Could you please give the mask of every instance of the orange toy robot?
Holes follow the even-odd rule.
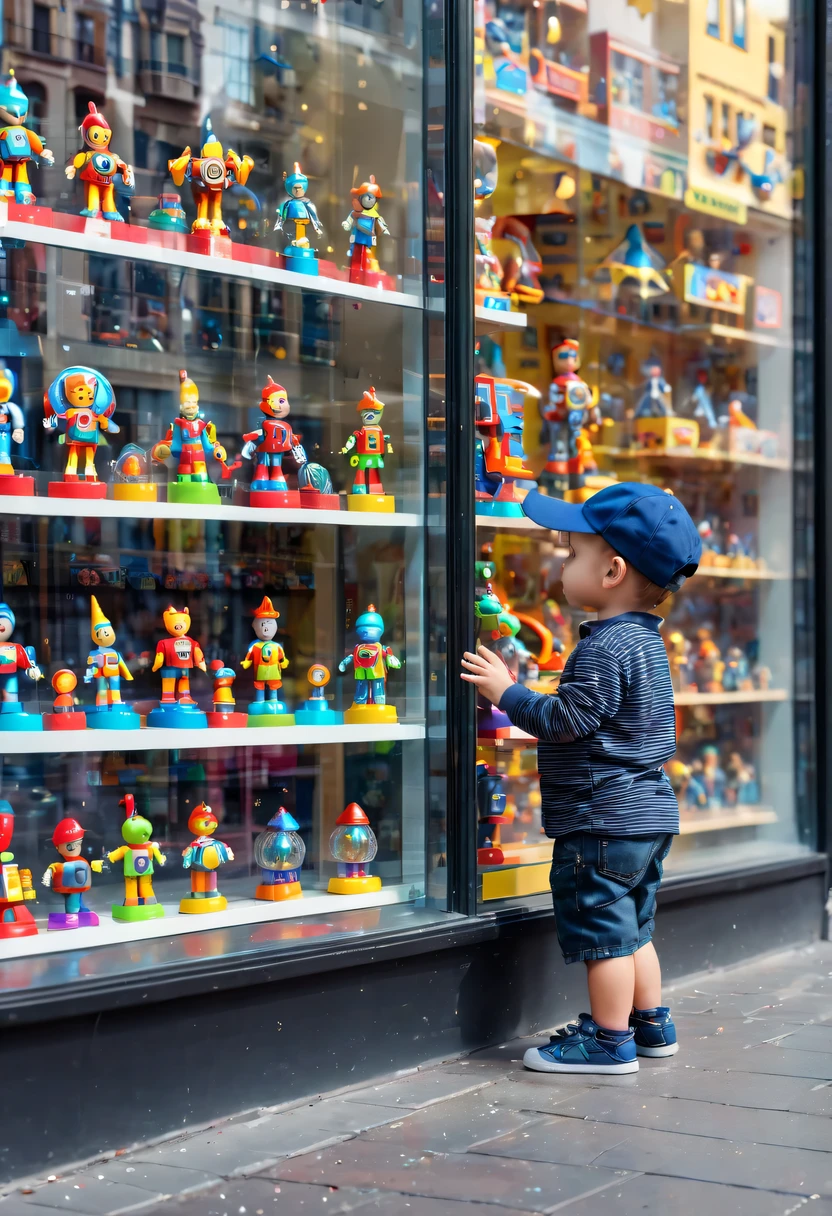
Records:
[[[65,170],[66,177],[72,181],[77,175],[84,184],[85,194],[85,206],[80,213],[83,217],[100,218],[115,222],[125,222],[115,206],[113,178],[120,172],[126,187],[132,187],[134,179],[131,166],[119,158],[109,147],[112,136],[112,128],[91,100],[88,104],[89,112],[79,127],[87,147],[78,152]]]
[[[224,153],[221,142],[214,135],[210,118],[206,118],[203,130],[203,142],[200,156],[193,157],[189,145],[180,156],[168,161],[168,169],[176,186],[181,188],[185,182],[189,182],[198,213],[191,227],[191,233],[207,232],[214,236],[230,236],[222,215],[222,195],[224,190],[234,184],[245,185],[255,162],[249,155],[241,157],[230,148]]]

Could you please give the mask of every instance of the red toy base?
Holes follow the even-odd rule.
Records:
[[[281,491],[277,490],[251,490],[250,495],[250,506],[257,508],[299,508],[301,504],[301,497],[298,491],[294,490]]]
[[[50,482],[48,488],[48,497],[76,499],[106,499],[107,493],[107,484],[97,481],[62,482]]]
[[[504,865],[504,855],[501,849],[492,847],[478,849],[477,854],[477,865],[482,866]]]
[[[73,711],[68,713],[45,713],[42,717],[44,730],[55,731],[85,730],[87,725],[85,712],[81,711]]]
[[[231,259],[234,254],[233,244],[230,238],[226,236],[214,236],[208,231],[196,231],[186,237],[186,246],[189,251],[207,256]]]
[[[34,919],[24,921],[0,922],[0,940],[14,938],[19,938],[38,934],[38,929]]]
[[[243,712],[233,712],[225,714],[217,712],[207,712],[208,728],[220,728],[224,727],[233,728],[242,728],[247,726],[247,714]]]
[[[35,482],[33,477],[25,475],[1,475],[0,480],[0,495],[15,496],[31,496],[35,494]]]
[[[326,494],[315,491],[302,490],[299,494],[301,507],[308,509],[331,510],[341,511],[341,500],[339,494]]]

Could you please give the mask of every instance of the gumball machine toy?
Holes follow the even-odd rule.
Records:
[[[10,849],[14,831],[14,811],[7,799],[0,799],[0,940],[38,934],[37,924],[25,903],[36,899],[36,893],[33,887],[31,870],[19,868]]]
[[[117,404],[111,384],[101,373],[89,367],[74,366],[64,370],[53,380],[44,396],[44,427],[48,432],[63,424],[64,432],[58,440],[67,447],[67,458],[62,481],[49,482],[48,493],[50,497],[97,499],[106,499],[106,485],[98,480],[95,464],[96,449],[102,442],[102,432],[118,435],[120,428],[111,420]],[[84,461],[83,479],[79,471],[79,461],[82,456]]]
[[[344,722],[343,714],[330,708],[326,699],[324,690],[332,675],[326,666],[315,663],[308,669],[307,679],[312,689],[311,695],[305,703],[295,711],[295,720],[297,725],[338,725]]]
[[[190,872],[191,894],[180,901],[179,912],[185,914],[200,914],[221,911],[227,907],[227,899],[217,891],[217,870],[224,864],[234,859],[234,853],[225,843],[214,839],[213,834],[218,826],[218,821],[210,806],[201,803],[192,812],[188,820],[188,829],[195,837],[182,853],[183,868]]]
[[[282,805],[268,823],[266,829],[255,839],[254,850],[255,863],[261,868],[261,880],[255,891],[255,899],[275,902],[301,897],[300,872],[306,852],[305,844],[299,833],[299,824]]]
[[[330,852],[337,863],[338,875],[328,880],[328,893],[346,895],[379,891],[382,885],[380,877],[369,874],[369,864],[376,856],[378,849],[377,840],[366,814],[358,804],[353,802],[348,805],[336,821],[336,826],[329,840]]]
[[[147,452],[137,444],[127,443],[117,459],[112,463],[113,475],[113,497],[115,501],[157,502],[157,486],[152,480]]]

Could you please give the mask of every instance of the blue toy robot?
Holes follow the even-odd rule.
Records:
[[[29,679],[36,681],[42,678],[42,673],[36,662],[35,649],[30,646],[26,647],[11,640],[16,624],[15,614],[6,603],[0,603],[0,720],[3,730],[42,730],[42,721],[39,714],[28,714],[24,712],[19,699],[18,671],[24,671]]]
[[[401,668],[401,661],[393,655],[391,648],[382,644],[381,640],[385,627],[383,619],[371,603],[367,611],[359,616],[355,623],[355,632],[359,640],[352,652],[339,663],[339,671],[344,673],[350,665],[354,667],[355,687],[353,706],[373,706],[382,707],[386,705],[386,670]]]
[[[0,365],[0,475],[11,475],[13,471],[11,464],[11,443],[21,444],[25,438],[24,426],[24,418],[21,408],[10,399],[15,391],[15,377],[13,372]]]
[[[318,274],[317,256],[306,235],[306,229],[310,224],[319,238],[324,232],[314,204],[306,197],[308,178],[302,172],[299,164],[295,161],[293,173],[284,176],[284,186],[289,197],[277,208],[276,229],[282,231],[285,223],[293,226],[293,234],[282,255],[287,259],[287,268],[300,273],[314,276]]]
[[[54,165],[54,157],[51,151],[45,147],[37,134],[23,125],[28,115],[29,101],[16,79],[12,70],[0,87],[0,123],[4,124],[0,129],[0,160],[3,166],[0,182],[0,196],[20,204],[31,205],[36,202],[28,177],[28,163],[37,158],[50,167]]]

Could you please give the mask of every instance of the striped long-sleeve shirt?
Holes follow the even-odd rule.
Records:
[[[515,684],[504,693],[499,706],[515,725],[537,737],[543,824],[548,837],[579,831],[629,836],[679,832],[678,804],[662,765],[676,752],[674,701],[667,655],[658,631],[662,619],[652,614],[633,612],[599,621],[584,622],[580,628],[580,640],[565,665],[556,695],[537,694]]]

